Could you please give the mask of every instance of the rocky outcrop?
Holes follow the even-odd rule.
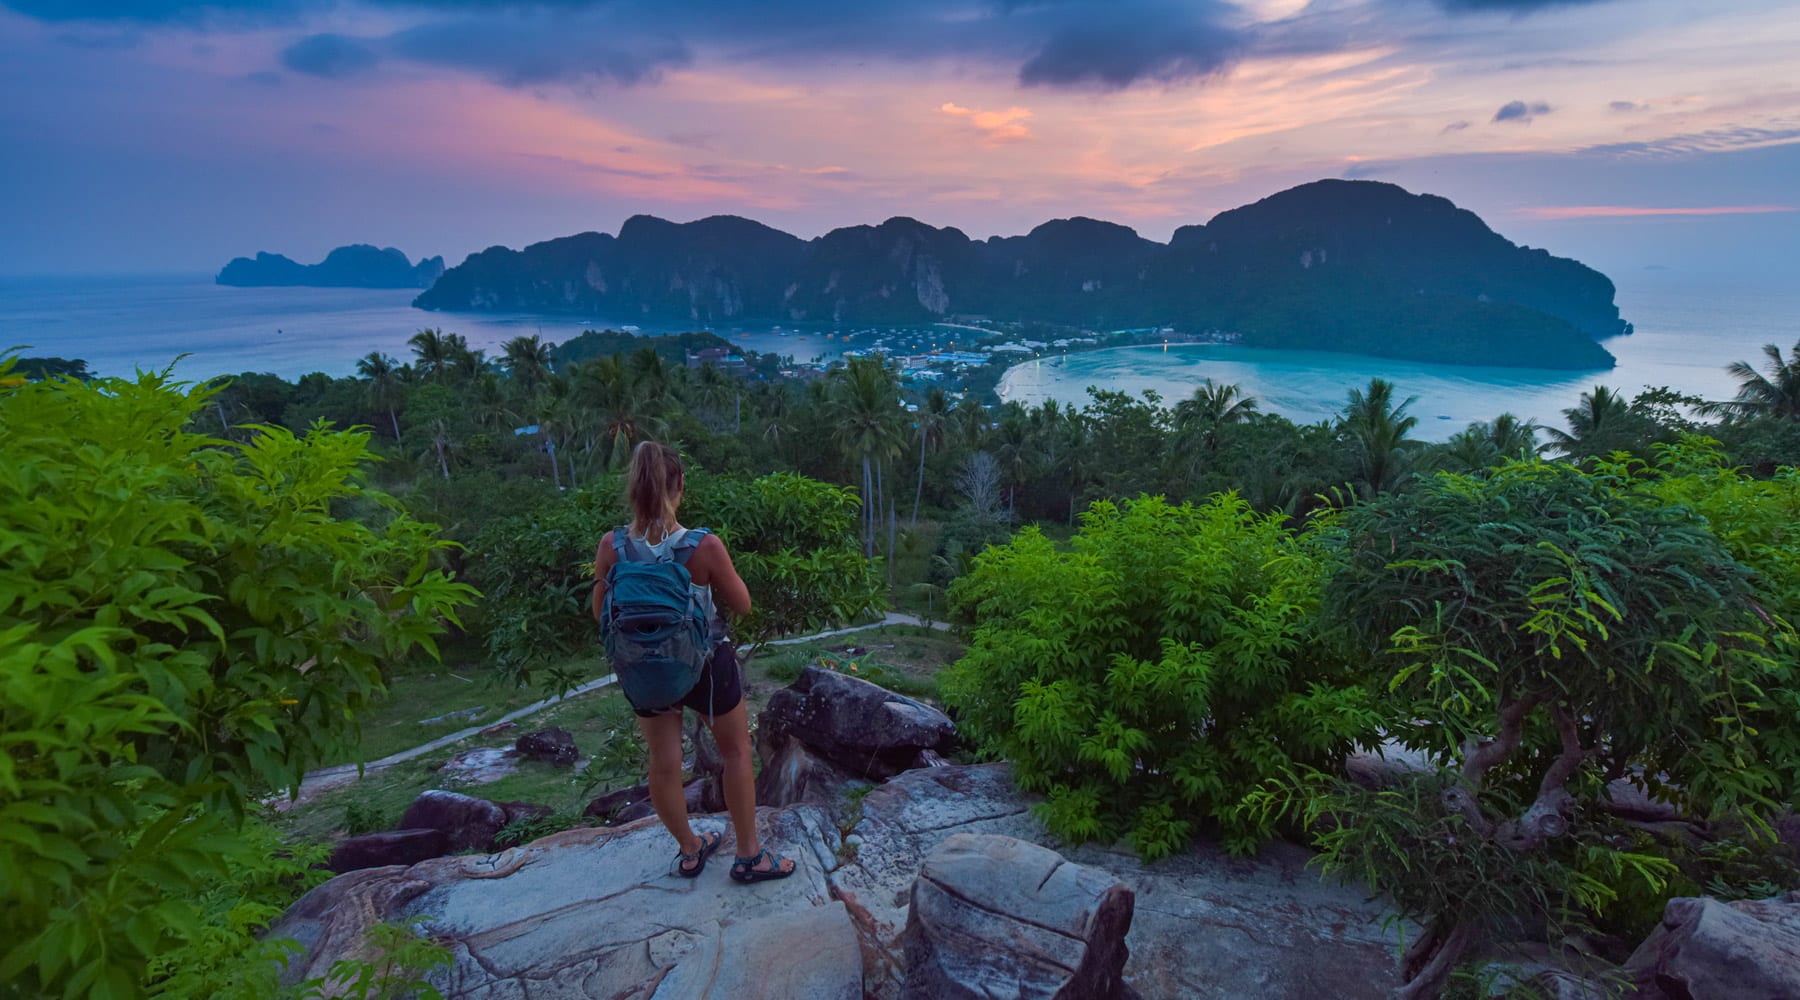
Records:
[[[308,950],[283,973],[290,984],[325,974],[334,960],[358,954],[373,923],[425,917],[422,930],[451,948],[455,966],[435,984],[447,997],[485,1000],[676,997],[721,1000],[854,999],[862,997],[862,953],[846,908],[830,898],[824,871],[836,861],[837,833],[820,810],[805,807],[761,813],[764,839],[797,859],[797,873],[786,881],[750,888],[729,881],[720,862],[735,850],[732,831],[722,818],[697,820],[697,828],[720,830],[726,838],[719,855],[700,879],[684,879],[670,873],[675,846],[654,817],[619,827],[572,830],[493,855],[436,858],[408,868],[390,867],[340,876],[303,897],[269,933],[298,939]]]
[[[1235,1000],[1246,997],[1353,1000],[1385,998],[1395,984],[1395,947],[1401,935],[1416,933],[1402,922],[1383,928],[1389,912],[1361,888],[1323,883],[1303,849],[1276,843],[1254,858],[1231,858],[1207,843],[1149,866],[1125,849],[1064,845],[1048,834],[1030,811],[1039,798],[1016,790],[1008,764],[914,769],[874,789],[862,799],[860,819],[845,838],[845,853],[855,860],[830,873],[832,891],[845,901],[864,941],[868,993],[881,1000],[900,996],[906,965],[901,945],[914,879],[927,856],[953,834],[964,832],[1005,835],[1049,847],[1070,861],[1109,873],[1136,894],[1124,980],[1143,996]]]
[[[960,833],[947,839],[927,857],[913,886],[903,943],[906,963],[902,1000],[977,1000],[1000,996],[1046,1000],[1110,1000],[1123,994],[1122,974],[1127,955],[1125,940],[1132,919],[1133,893],[1105,872],[1068,862],[1053,851],[1009,837]]]
[[[504,808],[490,801],[443,790],[429,790],[420,794],[408,808],[399,824],[399,829],[434,829],[442,832],[446,839],[445,852],[452,853],[470,850],[487,850],[492,848],[495,835],[509,823]]]
[[[954,742],[955,726],[941,711],[858,678],[816,666],[808,666],[793,684],[772,694],[759,718],[759,749],[766,762],[791,741],[797,741],[855,778],[885,779],[914,766],[922,750],[945,751]]]
[[[907,970],[905,936],[919,873],[933,853],[958,834],[997,834],[1050,850],[1135,894],[1122,980],[1144,997],[1377,999],[1394,986],[1394,944],[1403,927],[1382,928],[1385,911],[1361,889],[1323,884],[1301,849],[1276,847],[1253,859],[1231,859],[1208,847],[1149,866],[1124,851],[1063,845],[1047,834],[1031,812],[1038,798],[1015,789],[1007,764],[915,769],[873,789],[839,820],[831,808],[810,803],[759,812],[763,841],[797,860],[796,876],[751,888],[733,884],[723,870],[736,845],[726,816],[695,816],[696,829],[720,829],[727,839],[700,879],[688,880],[669,874],[676,847],[654,816],[616,826],[566,831],[498,854],[442,858],[339,876],[300,901],[271,933],[300,939],[310,950],[287,970],[291,982],[322,974],[335,959],[355,954],[370,923],[427,916],[423,930],[450,944],[455,969],[436,984],[450,1000],[532,998],[859,996],[890,1000],[901,997]],[[995,900],[1009,891],[1032,895],[1023,879],[1013,890],[990,887]]]
[[[1668,903],[1661,923],[1633,954],[1624,968],[1647,1000],[1734,1000],[1800,997],[1800,893],[1790,893],[1783,897],[1756,901],[1725,902],[1709,898],[1676,898]]]
[[[830,762],[814,754],[799,740],[789,740],[764,763],[756,782],[757,803],[777,807],[805,802],[833,807],[851,784],[864,785]]]

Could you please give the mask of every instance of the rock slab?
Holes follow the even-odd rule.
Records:
[[[1390,912],[1363,887],[1322,882],[1307,850],[1274,843],[1252,858],[1235,858],[1204,842],[1183,854],[1148,865],[1127,851],[1087,845],[1072,848],[1048,834],[1030,810],[1039,798],[1015,788],[1009,764],[913,769],[870,791],[861,801],[862,815],[845,838],[845,852],[854,858],[830,874],[833,893],[845,901],[863,939],[867,993],[878,1000],[899,998],[907,969],[901,938],[908,920],[913,882],[927,856],[956,833],[1000,834],[1048,847],[1074,862],[1110,873],[1136,893],[1124,980],[1143,997],[1191,1000],[1385,1000],[1395,986],[1400,937],[1418,932],[1403,921],[1384,926]]]
[[[1134,901],[1134,892],[1108,873],[1068,862],[1054,851],[1006,836],[956,833],[944,841],[926,858],[912,889],[909,916],[903,942],[907,970],[902,1000],[980,1000],[1000,996],[1034,1000],[1111,1000],[1120,996]]]
[[[759,738],[764,760],[794,739],[854,777],[880,780],[914,767],[922,750],[947,751],[955,739],[955,724],[941,711],[858,678],[810,665],[793,684],[772,694],[759,719]]]
[[[1633,954],[1624,967],[1646,997],[1665,997],[1675,1000],[1754,1000],[1800,997],[1800,892],[1765,900],[1725,902],[1707,897],[1671,899],[1667,905],[1661,924]]]

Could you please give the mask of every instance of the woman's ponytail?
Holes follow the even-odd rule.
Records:
[[[633,511],[632,531],[637,534],[646,534],[652,526],[659,526],[665,534],[675,522],[676,510],[683,484],[683,470],[679,453],[669,446],[645,439],[635,447],[629,465],[626,480],[627,498]]]

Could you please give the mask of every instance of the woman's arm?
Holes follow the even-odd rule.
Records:
[[[600,622],[606,586],[606,575],[611,566],[617,560],[612,543],[614,533],[609,531],[602,538],[597,548],[595,563],[595,581],[591,597],[591,607],[593,616],[596,622]]]
[[[735,616],[745,615],[752,609],[751,599],[747,586],[736,571],[725,545],[716,535],[708,534],[702,541],[689,561],[689,569],[695,583],[711,587],[718,607]]]

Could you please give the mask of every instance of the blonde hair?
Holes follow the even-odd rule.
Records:
[[[634,448],[626,478],[626,494],[633,511],[632,533],[647,537],[650,528],[655,525],[665,537],[676,521],[676,511],[683,485],[683,469],[679,453],[669,446],[645,439]]]

